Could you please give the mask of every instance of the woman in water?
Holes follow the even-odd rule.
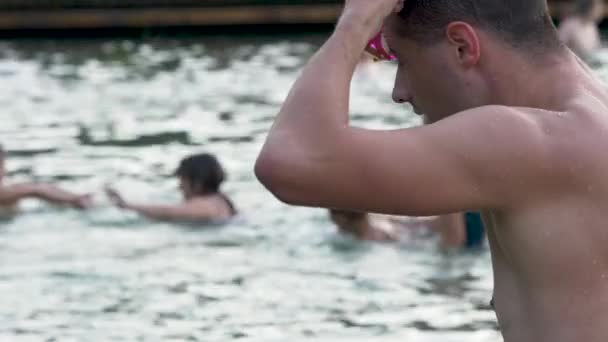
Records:
[[[134,203],[125,199],[119,192],[110,187],[106,187],[106,192],[113,203],[120,208],[133,211],[152,219],[178,221],[226,221],[238,214],[232,202],[225,194],[219,190],[225,179],[226,175],[218,160],[212,154],[198,154],[186,158],[181,161],[175,173],[179,180],[179,187],[184,199],[181,203],[170,205],[155,205]]]

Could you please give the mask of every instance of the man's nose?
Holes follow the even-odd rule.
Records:
[[[411,93],[406,85],[402,81],[396,80],[392,94],[393,101],[400,104],[405,103],[411,102]]]

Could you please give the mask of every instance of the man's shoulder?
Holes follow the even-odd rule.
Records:
[[[538,113],[549,113],[549,111],[538,109],[519,107],[515,107],[500,105],[486,105],[465,110],[455,114],[443,120],[443,125],[453,126],[453,129],[462,129],[473,130],[479,136],[489,135],[498,138],[502,137],[502,133],[512,136],[514,134],[535,135],[539,133],[538,118]]]
[[[460,112],[437,123],[437,129],[434,136],[459,150],[461,154],[475,156],[480,165],[479,169],[491,172],[497,171],[503,172],[505,168],[515,169],[519,166],[532,165],[539,163],[549,163],[552,156],[550,144],[553,136],[544,121],[543,117],[558,116],[560,113],[539,109],[498,105],[488,105],[474,108]]]
[[[492,105],[488,105],[480,106],[465,110],[457,114],[476,115],[486,115],[490,113],[497,115],[508,115],[512,118],[515,114],[515,118],[520,115],[527,115],[532,114],[538,111],[543,111],[548,112],[549,110],[537,108],[524,107],[518,106],[511,106],[494,104]]]
[[[495,128],[499,125],[502,130],[509,128],[518,128],[540,132],[547,131],[542,127],[550,121],[561,122],[563,118],[574,117],[581,119],[587,114],[600,113],[605,117],[606,122],[608,122],[608,116],[603,114],[608,114],[608,98],[602,101],[595,97],[588,96],[586,97],[581,96],[572,99],[565,110],[558,110],[541,108],[525,107],[519,107],[499,105],[492,105],[482,106],[466,110],[453,115],[449,119],[454,119],[468,125],[483,127],[490,129]]]

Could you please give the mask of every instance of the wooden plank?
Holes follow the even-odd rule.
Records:
[[[129,8],[174,8],[178,7],[199,8],[234,7],[265,6],[291,5],[307,5],[311,6],[324,5],[339,5],[343,4],[344,0],[0,0],[0,10],[50,10],[73,9],[106,9]]]
[[[180,26],[199,26],[277,24],[330,24],[336,21],[343,5],[341,0],[327,0],[307,1],[291,0],[290,5],[286,5],[284,0],[268,0],[262,2],[270,5],[260,5],[261,0],[198,0],[201,5],[190,7],[182,6],[195,0],[173,0],[178,6],[155,7],[97,8],[71,8],[0,10],[0,30],[55,29],[97,29],[163,27]],[[573,3],[569,1],[556,1],[550,1],[552,14],[558,19],[571,11]],[[57,6],[68,5],[77,5],[103,3],[107,5],[119,0],[65,0],[61,3],[52,0]],[[0,0],[0,6],[17,6],[20,1],[28,9],[36,3],[47,4],[38,0]],[[149,2],[160,3],[169,0],[123,0],[125,4],[141,6]],[[205,4],[216,4],[212,7],[205,7]],[[239,3],[248,5],[239,7]]]
[[[342,5],[334,4],[329,5],[265,6],[202,8],[158,8],[136,9],[115,9],[103,10],[79,9],[48,11],[0,11],[0,29],[54,29],[67,28],[84,29],[182,26],[237,25],[252,24],[318,24],[333,23],[340,14]]]

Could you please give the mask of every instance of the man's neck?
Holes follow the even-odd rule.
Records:
[[[496,59],[490,67],[492,71],[488,82],[495,96],[492,100],[493,103],[507,106],[537,108],[554,111],[567,111],[567,100],[573,96],[577,82],[580,78],[582,67],[575,57],[566,50],[540,56],[538,60],[532,61],[527,57],[511,52]],[[507,64],[510,68],[504,68]],[[505,63],[506,59],[510,61]]]

